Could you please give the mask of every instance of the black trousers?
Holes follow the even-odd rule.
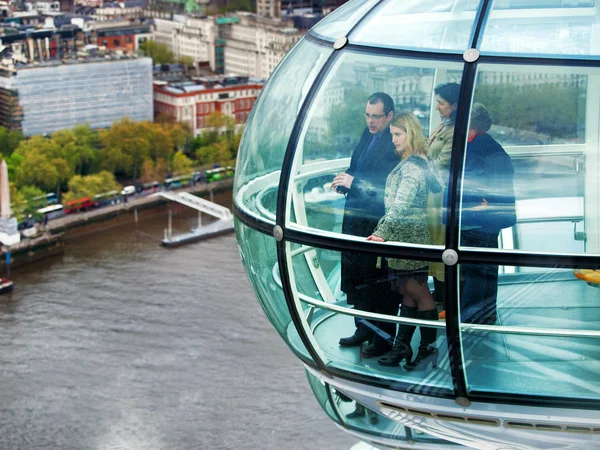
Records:
[[[466,323],[473,323],[492,324],[496,323],[497,309],[498,265],[482,264],[463,264],[460,269],[463,277],[460,302],[461,322]],[[485,248],[498,248],[498,233],[485,233],[475,230],[466,230],[461,232],[461,245],[465,246]]]
[[[397,316],[402,297],[400,293],[392,289],[387,278],[387,270],[386,275],[355,286],[347,292],[348,302],[354,305],[354,309],[393,316]],[[370,321],[360,318],[355,318],[355,323],[359,336],[367,333],[372,336],[372,341],[393,340],[396,332],[396,324],[391,322],[379,321]]]

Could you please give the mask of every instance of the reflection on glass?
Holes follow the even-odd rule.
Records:
[[[598,185],[594,172],[598,159],[597,137],[586,129],[586,117],[598,111],[597,103],[586,109],[588,90],[588,74],[547,68],[534,68],[517,71],[512,66],[502,70],[486,66],[478,74],[473,105],[488,111],[488,124],[478,131],[470,124],[465,160],[461,214],[462,246],[562,253],[599,253],[597,223],[594,218],[598,211],[596,199]]]
[[[332,50],[314,45],[304,39],[289,53],[273,75],[273,80],[264,88],[255,105],[244,131],[237,163],[235,186],[234,190],[236,193],[247,183],[261,176],[276,173],[277,176],[270,180],[268,184],[278,186],[279,174],[288,142],[298,111],[310,86]],[[244,205],[252,209],[257,208],[248,198],[243,198]]]
[[[274,238],[256,231],[246,226],[236,218],[235,223],[236,235],[242,260],[250,283],[265,313],[275,328],[286,342],[294,349],[303,354],[306,358],[310,358],[305,346],[295,333],[290,333],[290,328],[293,327],[292,321],[280,283],[278,270],[276,244]]]
[[[350,37],[351,42],[381,47],[425,49],[430,50],[449,50],[462,51],[469,47],[469,40],[474,22],[476,9],[478,5],[478,1],[458,2],[453,1],[415,0],[393,0],[386,3],[377,13],[366,19]]]
[[[401,424],[358,403],[342,392],[338,390],[306,371],[307,377],[312,390],[320,405],[331,419],[348,429],[370,436],[376,446],[379,438],[398,440],[408,442],[416,442],[434,444],[448,444],[448,442]],[[371,440],[364,437],[363,440]]]
[[[494,1],[486,26],[483,31],[483,41],[481,47],[482,52],[517,53],[563,55],[590,55],[598,54],[597,46],[592,45],[592,29],[597,26],[596,12],[591,7],[596,2],[589,0],[571,2],[551,1],[507,1]],[[549,14],[540,14],[539,8],[557,9]]]
[[[545,332],[530,335],[474,330],[464,323],[461,334],[468,383],[470,390],[565,397],[600,398],[600,360],[596,351],[600,342],[598,338],[576,336],[578,331],[596,332],[600,337],[600,277],[598,271],[585,270],[537,268],[535,272],[519,267],[460,265],[460,281],[461,320],[466,306],[472,308],[481,307],[480,311],[495,309],[497,313],[497,325],[512,327],[525,331],[539,327],[557,333],[571,333],[571,335],[552,336]],[[470,283],[479,285],[481,292],[486,291],[486,295],[478,295],[479,306],[471,296],[476,292],[470,287]],[[492,273],[492,267],[496,268],[495,279]]]
[[[502,145],[552,145],[574,143],[583,143],[585,138],[585,102],[588,75],[563,69],[533,68],[527,70],[510,67],[503,71],[489,66],[478,72],[474,101],[485,105],[493,116],[493,126],[490,132]]]
[[[445,237],[442,221],[442,196],[439,184],[445,185],[447,181],[454,126],[453,119],[458,100],[459,83],[437,83],[442,79],[460,80],[460,75],[459,66],[446,64],[438,69],[439,62],[422,68],[422,62],[384,57],[375,58],[346,52],[338,60],[326,78],[310,110],[297,147],[291,183],[292,207],[297,224],[326,231],[343,233],[366,238],[372,234],[386,212],[385,198],[388,197],[388,213],[393,213],[392,205],[405,204],[411,214],[388,215],[387,228],[400,216],[406,222],[393,227],[397,230],[383,239],[390,241],[427,245],[443,245]],[[400,116],[413,118],[407,152],[403,143],[395,144],[390,129],[391,123]],[[437,192],[434,196],[431,167],[419,163],[418,154],[425,156],[424,148],[429,148],[429,153],[439,173]],[[403,235],[401,231],[413,228],[425,216],[430,236],[413,234]],[[394,183],[399,187],[402,181],[403,198],[395,199]],[[431,198],[427,205],[422,202],[425,191]],[[398,132],[403,133],[407,121],[403,119]],[[448,98],[442,99],[438,93],[439,84],[443,86],[440,92]],[[388,178],[391,172],[395,172],[394,181]],[[422,138],[431,135],[427,143]]]
[[[346,370],[364,373],[376,373],[384,377],[404,381],[414,389],[418,389],[423,379],[431,380],[431,386],[444,389],[450,386],[445,334],[439,330],[444,324],[438,320],[438,310],[430,293],[427,272],[427,261],[417,270],[399,270],[388,267],[397,263],[412,265],[414,261],[396,259],[377,269],[378,258],[356,252],[349,254],[307,247],[299,247],[292,250],[292,279],[309,330],[325,361],[334,366]],[[353,317],[342,312],[329,310],[327,306],[347,308],[386,315],[392,320],[399,315],[406,323],[397,324],[390,321]],[[370,261],[373,265],[353,266],[353,273],[343,273],[344,259],[349,257],[357,260]],[[411,323],[415,319],[430,321],[433,326],[418,326]]]
[[[350,0],[337,10],[335,14],[328,15],[315,26],[310,32],[333,40],[345,36],[354,26],[377,2],[377,0]]]

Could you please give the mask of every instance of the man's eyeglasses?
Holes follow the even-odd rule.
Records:
[[[378,120],[386,116],[386,114],[374,114],[364,113],[364,115],[367,120],[370,119]]]

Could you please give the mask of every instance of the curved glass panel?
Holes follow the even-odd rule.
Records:
[[[304,319],[303,325],[315,348],[327,365],[350,372],[373,376],[397,382],[394,386],[399,389],[419,392],[426,387],[429,395],[446,395],[452,388],[444,329],[444,322],[438,321],[438,310],[430,290],[427,262],[418,262],[420,268],[407,271],[376,267],[378,257],[357,252],[345,253],[305,246],[292,248],[289,244],[288,264],[293,270],[290,274],[296,303]],[[396,323],[373,319],[355,318],[348,314],[352,309],[386,315],[392,320],[399,316],[406,322],[397,327]],[[388,259],[387,265],[392,265],[392,260]],[[393,350],[394,342],[397,348]]]
[[[479,2],[477,0],[458,2],[451,0],[442,1],[430,0],[391,0],[375,13],[371,15],[350,35],[350,42],[355,43],[380,47],[423,50],[443,50],[461,52],[470,47],[470,39]]]
[[[260,304],[271,323],[286,342],[293,350],[300,353],[306,358],[311,359],[310,355],[296,333],[289,333],[293,326],[292,321],[281,286],[279,279],[279,272],[277,258],[276,242],[274,238],[256,231],[246,226],[236,218],[235,223],[236,235],[243,265],[249,281]]]
[[[351,0],[327,16],[311,29],[311,34],[319,35],[322,37],[334,40],[340,37],[346,36],[347,34],[358,22],[379,0]]]
[[[387,241],[434,246],[444,245],[445,231],[442,221],[442,199],[449,172],[450,156],[454,131],[454,119],[463,64],[435,62],[367,55],[346,51],[338,59],[328,74],[308,113],[296,150],[289,192],[293,216],[290,226],[298,225],[298,229],[342,233],[365,238],[373,234]],[[433,89],[444,84],[444,93],[451,101],[444,100]],[[423,156],[429,156],[434,164],[429,165]],[[397,134],[395,144],[392,132]]]
[[[598,25],[597,6],[593,0],[573,1],[538,1],[532,2],[505,0],[495,0],[483,32],[483,38],[480,50],[487,53],[501,53],[566,56],[571,55],[598,55],[600,51],[597,33],[592,32]]]
[[[460,287],[461,305],[461,334],[468,385],[470,390],[530,395],[600,399],[600,360],[597,350],[600,340],[600,277],[599,271],[585,270],[511,267],[484,265],[461,265],[459,269],[461,277]],[[496,324],[487,330],[477,330],[477,324]],[[528,331],[534,335],[522,334]]]
[[[362,434],[361,439],[366,441],[367,437],[372,437],[372,442],[377,443],[377,438],[391,439],[402,442],[446,445],[462,447],[440,439],[398,423],[387,417],[361,405],[343,393],[306,371],[307,377],[314,394],[321,406],[332,420],[348,429]],[[331,395],[333,403],[329,400],[328,390]],[[343,420],[341,424],[339,418]]]
[[[484,65],[479,71],[475,88],[463,176],[461,214],[461,246],[573,254],[600,253],[599,215],[598,196],[600,191],[598,165],[600,150],[597,126],[600,108],[597,101],[599,70],[532,66],[500,66]]]
[[[244,131],[237,163],[234,198],[239,205],[270,219],[269,213],[264,211],[257,202],[257,196],[263,195],[268,189],[277,188],[279,181],[279,175],[291,132],[301,105],[314,80],[333,49],[322,47],[302,39],[286,57],[273,74],[271,80],[262,91],[253,109]]]

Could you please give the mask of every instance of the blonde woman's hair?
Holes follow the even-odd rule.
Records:
[[[391,126],[402,129],[407,135],[405,153],[400,156],[407,157],[417,155],[426,157],[428,156],[426,141],[419,121],[415,115],[409,112],[399,112],[393,119],[389,126]]]

